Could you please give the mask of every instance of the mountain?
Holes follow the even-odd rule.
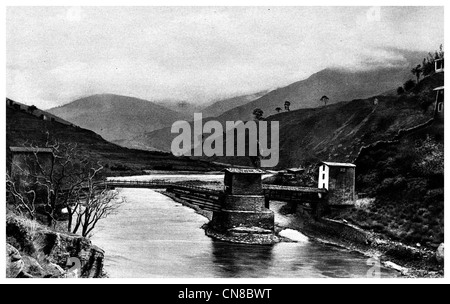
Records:
[[[326,160],[340,162],[353,162],[357,159],[362,147],[369,147],[375,143],[392,140],[409,129],[427,122],[433,117],[433,109],[436,93],[433,89],[444,84],[444,76],[442,72],[425,78],[417,85],[413,92],[399,96],[388,96],[378,95],[365,99],[357,99],[316,108],[302,109],[281,113],[268,117],[266,121],[279,121],[280,126],[279,135],[280,160],[277,168],[284,168],[304,166]],[[200,159],[239,165],[251,165],[250,159],[246,157],[227,157],[201,157]],[[373,103],[375,98],[379,100],[377,104]],[[226,147],[225,138],[223,146]]]
[[[215,117],[220,115],[227,111],[232,109],[236,107],[242,106],[248,103],[265,95],[269,91],[263,91],[252,94],[238,96],[222,100],[217,101],[210,105],[200,110],[204,117]]]
[[[324,105],[319,99],[324,95],[329,98],[328,104],[357,99],[362,99],[379,94],[392,89],[397,86],[401,86],[404,82],[412,77],[409,67],[397,67],[395,68],[383,68],[367,71],[353,71],[334,69],[325,69],[312,75],[306,79],[272,91],[265,95],[253,101],[225,112],[218,117],[218,121],[241,120],[248,120],[252,119],[252,113],[255,108],[259,108],[264,111],[265,117],[276,113],[275,108],[280,107],[284,110],[284,101],[290,101],[290,110],[320,107]]]
[[[199,112],[201,112],[202,106],[192,102],[181,100],[169,100],[165,99],[165,100],[152,101],[156,104],[169,109],[176,112],[181,113],[186,116],[188,116],[192,118],[194,113]]]
[[[169,153],[145,151],[125,148],[109,142],[105,140],[99,135],[92,131],[75,126],[58,118],[51,119],[55,116],[42,110],[36,109],[31,113],[27,107],[7,98],[6,115],[6,142],[7,148],[11,146],[23,146],[32,145],[44,147],[48,139],[66,143],[72,143],[77,144],[81,152],[88,154],[90,158],[103,164],[108,174],[143,174],[142,170],[160,169],[167,170],[192,170],[207,171],[221,168],[206,162],[191,159],[184,157],[175,157]]]
[[[173,111],[167,108],[149,101],[131,97],[109,94],[100,94],[78,99],[65,105],[48,110],[49,113],[56,115],[79,126],[93,131],[110,141],[120,140],[134,137],[138,134],[155,130],[169,125],[178,120],[184,120],[188,118],[187,115]]]
[[[273,90],[259,98],[225,112],[214,118],[223,124],[227,121],[234,121],[241,120],[246,121],[254,119],[252,113],[255,108],[263,109],[265,117],[276,114],[275,108],[280,107],[284,110],[284,103],[287,99],[291,104],[290,109],[319,108],[325,106],[319,99],[325,94],[329,99],[328,105],[356,99],[364,99],[387,92],[389,96],[395,96],[397,87],[402,85],[406,80],[414,78],[410,71],[413,66],[425,55],[421,53],[403,51],[406,61],[403,66],[386,67],[363,71],[353,71],[338,69],[325,69],[312,75],[304,80],[296,82],[284,87]],[[166,128],[138,135],[128,141],[134,145],[139,145],[144,148],[148,147],[169,152],[172,140],[176,135],[170,133],[171,127]],[[223,103],[218,103],[221,108]]]

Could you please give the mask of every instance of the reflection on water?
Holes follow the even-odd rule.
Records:
[[[206,223],[207,219],[165,196],[150,189],[120,189],[120,195],[126,198],[126,204],[122,205],[117,213],[100,222],[93,239],[94,243],[106,251],[105,269],[111,277],[184,278],[192,277],[203,278],[211,277],[224,278],[235,278],[239,277],[258,278],[276,277],[281,278],[348,277],[366,277],[366,273],[372,266],[366,264],[367,258],[359,254],[314,242],[288,243],[281,243],[273,245],[245,245],[228,243],[214,240],[206,236],[201,226]],[[396,276],[396,271],[382,268],[382,276],[391,277]]]
[[[217,277],[267,277],[268,272],[271,267],[273,247],[272,245],[256,245],[234,244],[218,241],[212,241],[212,261],[217,271]]]

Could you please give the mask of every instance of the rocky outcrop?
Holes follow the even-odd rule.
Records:
[[[14,277],[18,277],[23,271],[24,267],[24,263],[20,254],[18,250],[12,246],[8,244],[6,244],[6,277],[10,278]]]
[[[277,236],[270,230],[263,229],[259,227],[239,227],[230,229],[225,232],[219,232],[216,230],[211,228],[209,224],[205,224],[203,227],[207,236],[223,241],[234,243],[246,244],[259,245],[272,245],[283,240]]]
[[[7,249],[7,277],[29,277],[50,278],[76,277],[95,278],[104,276],[103,268],[104,252],[99,248],[93,245],[89,239],[76,235],[54,231],[33,221],[16,216],[8,215],[6,223]]]
[[[437,249],[435,254],[436,260],[439,262],[437,263],[443,264],[444,262],[444,243],[441,243]]]

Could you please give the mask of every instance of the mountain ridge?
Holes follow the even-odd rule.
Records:
[[[81,127],[89,129],[96,132],[106,139],[111,141],[126,138],[130,138],[139,133],[152,131],[171,124],[175,121],[186,119],[186,115],[172,110],[147,100],[122,95],[112,94],[97,94],[77,99],[67,104],[47,110],[50,113],[56,115]]]
[[[32,113],[20,104],[20,108],[14,105],[18,104],[13,100],[6,98],[6,134],[7,160],[9,156],[8,147],[13,146],[27,146],[32,145],[41,147],[45,147],[47,142],[56,140],[61,143],[72,143],[77,145],[82,153],[86,153],[92,160],[100,163],[104,166],[107,173],[112,175],[121,174],[144,174],[143,170],[179,170],[208,171],[218,167],[206,162],[194,160],[185,157],[177,158],[169,153],[161,152],[154,152],[125,148],[107,141],[98,134],[93,131],[76,126],[63,120],[53,119],[34,114],[35,113],[41,113],[45,115],[46,111],[36,109]]]
[[[253,120],[253,109],[258,108],[263,109],[265,118],[276,114],[275,107],[284,108],[284,101],[288,99],[291,103],[291,110],[323,107],[323,105],[320,100],[320,96],[327,95],[329,98],[329,105],[341,102],[347,102],[353,100],[370,98],[381,94],[385,92],[393,92],[408,79],[413,78],[409,68],[399,67],[394,68],[384,68],[373,71],[359,71],[353,72],[340,69],[336,69],[328,68],[313,74],[308,78],[271,91],[261,97],[243,105],[229,110],[214,118],[210,118],[218,121],[223,124],[227,121],[235,121],[240,120],[244,121]],[[134,145],[142,145],[142,147],[151,147],[155,149],[166,151],[170,151],[170,143],[175,136],[170,133],[170,127],[166,127],[161,129],[139,135],[129,140]],[[333,89],[334,94],[330,94],[330,91],[319,89],[324,87]],[[300,97],[292,99],[292,96],[301,96],[302,103],[297,101]],[[127,140],[123,140],[122,144],[128,146]],[[409,65],[414,66],[411,62]]]

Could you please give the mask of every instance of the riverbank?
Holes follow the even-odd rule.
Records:
[[[271,210],[275,212],[276,218],[276,224],[275,231],[277,236],[280,237],[280,241],[292,241],[283,237],[279,236],[280,232],[286,229],[292,229],[300,232],[308,237],[313,241],[319,242],[328,245],[347,249],[352,252],[357,252],[380,262],[380,264],[388,268],[394,269],[400,273],[403,277],[410,278],[439,278],[443,277],[443,266],[436,261],[435,252],[422,248],[416,248],[397,242],[395,242],[382,235],[367,231],[348,223],[325,218],[318,221],[313,220],[306,211],[284,202],[277,202],[273,201],[271,204]],[[184,200],[177,198],[173,195],[162,190],[161,193],[184,205],[193,209],[199,214],[205,216],[208,220],[212,220],[212,212],[204,210]],[[203,228],[208,235],[207,224]]]
[[[106,251],[105,266],[110,278],[264,278],[366,278],[368,271],[372,269],[365,256],[343,249],[325,245],[307,239],[295,238],[297,242],[280,242],[273,245],[250,245],[225,242],[207,236],[202,226],[208,223],[207,217],[201,215],[192,208],[188,208],[171,198],[151,189],[138,189],[125,188],[117,190],[126,198],[127,204],[122,205],[118,213],[109,216],[107,220],[100,222],[91,241]],[[397,271],[381,266],[381,278],[394,278],[398,276]]]
[[[413,247],[396,241],[391,240],[388,236],[363,229],[344,221],[325,219],[318,221],[313,220],[308,214],[308,212],[298,208],[296,204],[292,205],[288,203],[282,202],[270,201],[270,209],[275,212],[277,221],[276,232],[278,233],[284,229],[293,229],[306,235],[312,239],[328,245],[337,246],[352,251],[358,252],[367,256],[378,260],[387,267],[392,268],[400,272],[405,277],[422,277],[439,278],[444,276],[444,268],[443,263],[438,263],[435,255],[435,251],[422,247],[422,248]],[[196,186],[208,187],[208,182],[202,182]],[[281,222],[280,218],[285,218]]]
[[[331,245],[345,248],[351,251],[355,251],[377,260],[383,265],[398,271],[405,277],[414,278],[440,278],[444,276],[444,271],[443,264],[438,263],[434,251],[423,248],[417,248],[393,241],[383,235],[365,230],[345,222],[324,218],[316,221],[309,216],[308,212],[297,206],[282,202],[271,202],[271,209],[277,204],[278,213],[284,215],[288,220],[284,221],[283,228],[288,228],[296,230],[320,242]]]

